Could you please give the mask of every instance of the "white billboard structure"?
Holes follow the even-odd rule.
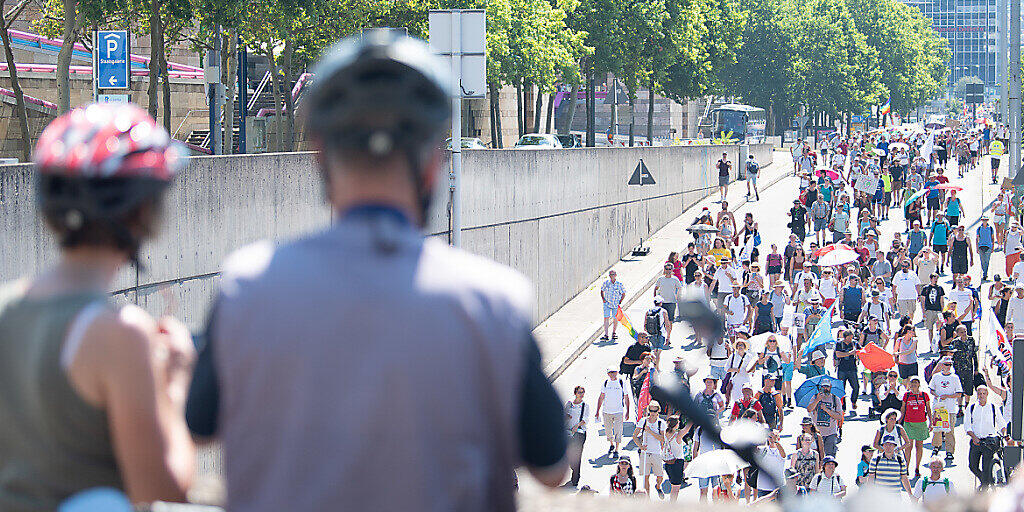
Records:
[[[484,98],[486,93],[486,11],[476,10],[434,10],[429,12],[429,44],[432,51],[449,63],[453,82],[451,146],[452,152],[450,183],[452,198],[452,229],[451,238],[452,246],[461,246],[461,216],[460,179],[462,163],[461,154],[461,103],[463,98]]]

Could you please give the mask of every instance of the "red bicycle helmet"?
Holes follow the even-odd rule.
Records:
[[[188,152],[181,143],[170,138],[167,131],[138,106],[123,103],[93,104],[75,109],[57,118],[42,133],[36,147],[33,160],[37,171],[36,194],[39,208],[63,233],[62,246],[74,245],[76,234],[83,226],[99,223],[112,232],[121,247],[135,257],[140,242],[124,224],[125,215],[145,200],[159,197],[186,163]]]

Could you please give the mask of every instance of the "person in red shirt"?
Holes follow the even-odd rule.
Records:
[[[854,247],[854,251],[858,253],[859,257],[857,258],[861,265],[866,264],[871,254],[869,249],[864,246],[864,241],[865,237],[859,237],[857,243],[856,247]]]
[[[903,396],[902,415],[905,430],[916,453],[915,478],[919,477],[924,441],[930,437],[931,421],[930,399],[928,394],[921,390],[921,382],[919,376],[913,376],[909,379],[908,390]],[[909,465],[910,461],[909,445],[906,458]]]
[[[741,399],[736,401],[733,406],[730,417],[730,422],[734,422],[743,415],[744,411],[751,410],[755,411],[757,422],[764,424],[764,419],[762,413],[762,407],[760,403],[753,398],[753,387],[748,383],[744,383],[741,392]]]

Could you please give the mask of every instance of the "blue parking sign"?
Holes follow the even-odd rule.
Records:
[[[125,30],[111,30],[109,31],[97,31],[94,49],[96,55],[94,59],[97,87],[101,89],[129,89],[130,66],[129,57],[129,33]]]

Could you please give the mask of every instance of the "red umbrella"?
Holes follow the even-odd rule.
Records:
[[[833,251],[842,249],[843,250],[848,250],[853,251],[854,249],[847,244],[839,243],[832,243],[824,246],[812,253],[812,257],[820,257]]]
[[[945,190],[962,191],[963,187],[947,183],[939,184],[930,188],[940,190]]]
[[[846,244],[838,243],[833,243],[825,246],[814,252],[812,257],[818,257],[818,265],[823,266],[833,266],[846,264],[856,260],[860,256],[855,250]]]

